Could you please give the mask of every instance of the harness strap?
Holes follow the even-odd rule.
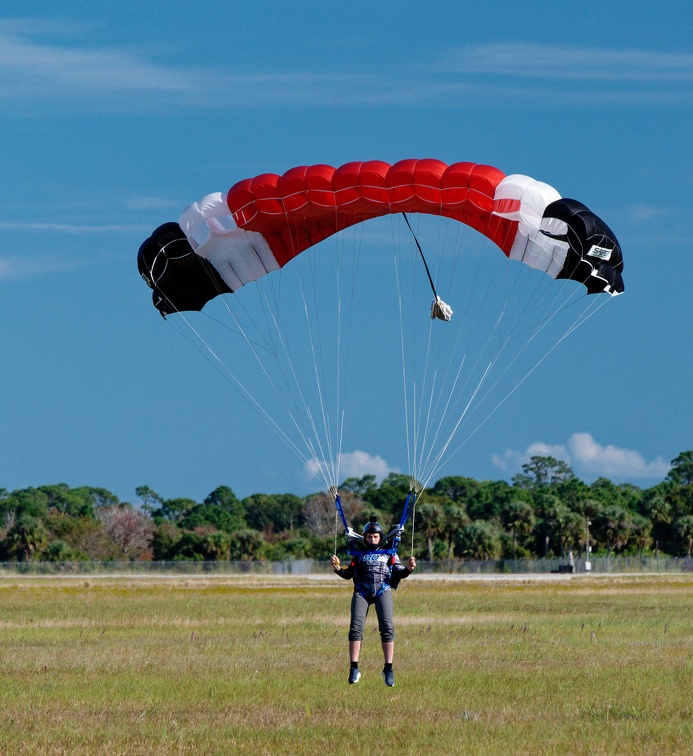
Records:
[[[339,495],[340,494],[336,494],[335,499],[335,505],[339,516],[344,526],[346,535],[350,529],[347,523],[346,519],[341,503],[341,499]]]
[[[333,489],[334,493],[336,510],[344,526],[345,535],[348,539],[348,547],[347,552],[352,558],[352,566],[354,562],[354,558],[359,557],[367,553],[390,556],[389,564],[390,570],[388,581],[391,579],[396,557],[405,525],[416,504],[417,495],[411,488],[406,498],[399,524],[388,533],[383,539],[384,544],[392,540],[391,548],[385,549],[366,550],[357,547],[363,543],[363,536],[352,529],[347,523],[339,494]]]
[[[366,592],[365,588],[360,584],[355,584],[355,591],[361,595],[365,600],[370,602],[371,599],[375,599],[379,597],[388,590],[394,590],[390,584],[386,581],[381,584],[376,592],[373,596]]]
[[[392,556],[396,555],[397,551],[395,548],[384,549],[370,550],[356,549],[351,546],[348,550],[348,554],[353,557],[359,557],[367,554],[376,555],[383,555]]]

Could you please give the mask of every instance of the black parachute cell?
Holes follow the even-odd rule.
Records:
[[[139,272],[149,287],[153,289],[153,303],[163,316],[174,312],[191,310],[200,311],[206,303],[219,294],[232,292],[209,262],[195,253],[179,225],[170,221],[158,227],[140,247],[137,258]]]
[[[566,223],[568,232],[560,237],[569,243],[569,248],[563,269],[557,277],[579,281],[586,286],[589,294],[607,292],[619,294],[625,290],[622,277],[623,263],[621,248],[614,234],[604,221],[588,209],[584,204],[572,199],[563,198],[548,204],[542,217],[557,219]]]

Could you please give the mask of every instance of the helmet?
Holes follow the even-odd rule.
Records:
[[[375,533],[380,534],[382,539],[383,534],[383,530],[381,526],[377,521],[377,519],[375,516],[371,516],[368,523],[364,526],[363,530],[363,534],[364,538],[368,533]]]

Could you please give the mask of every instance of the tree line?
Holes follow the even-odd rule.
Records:
[[[344,552],[346,545],[331,496],[323,492],[301,497],[291,494],[255,494],[240,500],[229,486],[221,485],[200,502],[187,498],[165,499],[147,486],[136,488],[137,503],[122,502],[107,489],[56,484],[11,491],[0,488],[0,561],[171,561],[329,559],[337,536],[338,551]],[[592,555],[650,555],[691,556],[693,548],[693,451],[686,451],[674,459],[666,479],[648,490],[602,478],[589,485],[578,478],[566,463],[549,456],[534,456],[509,483],[454,476],[443,477],[419,497],[414,514],[414,551],[420,559],[512,559],[567,556],[571,553],[584,554],[589,543]],[[393,473],[379,483],[373,475],[346,479],[340,487],[342,504],[349,523],[357,530],[374,514],[386,529],[397,523],[410,486],[410,477]]]

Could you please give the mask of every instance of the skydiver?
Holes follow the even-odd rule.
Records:
[[[383,534],[382,526],[373,517],[363,530],[365,548],[363,553],[354,557],[348,568],[341,567],[339,558],[334,554],[329,561],[336,574],[345,579],[354,579],[354,591],[351,603],[351,619],[349,633],[350,671],[348,681],[352,685],[358,682],[361,676],[358,665],[366,618],[370,605],[375,604],[384,657],[384,667],[382,673],[385,684],[390,687],[394,686],[393,658],[394,654],[394,627],[392,615],[393,602],[391,589],[396,588],[400,581],[410,575],[416,567],[416,560],[413,555],[403,566],[396,554],[391,556],[378,550]]]

